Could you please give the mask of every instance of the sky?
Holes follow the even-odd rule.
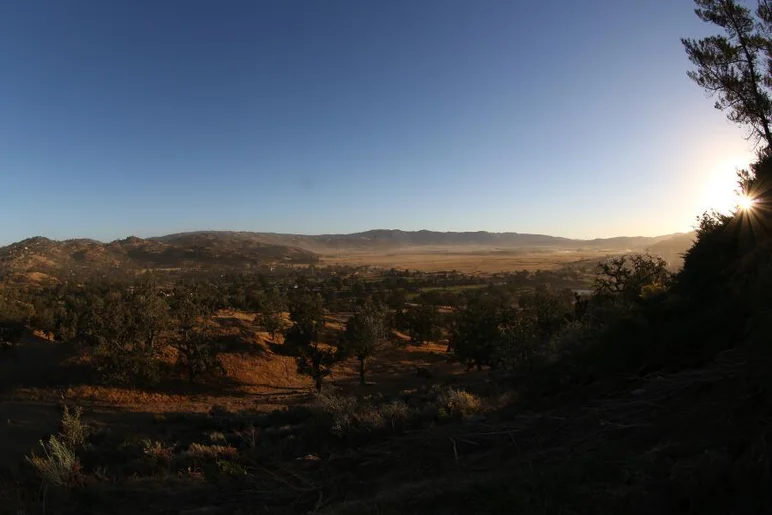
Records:
[[[732,125],[685,73],[690,67],[679,38],[707,36],[714,29],[696,18],[690,0],[524,2],[508,0],[6,0],[0,8],[0,245],[37,235],[55,238],[88,237],[103,240],[209,229],[302,233],[345,233],[380,228],[452,231],[508,231],[585,238],[637,235],[651,236],[691,230],[699,213],[728,201],[737,168],[753,157],[744,130]]]

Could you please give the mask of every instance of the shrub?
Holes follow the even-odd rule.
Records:
[[[319,408],[326,413],[332,418],[332,428],[335,433],[341,433],[347,430],[355,423],[358,404],[356,397],[333,395],[319,395],[316,402]]]
[[[173,447],[167,447],[162,442],[146,439],[142,441],[143,449],[143,453],[154,466],[158,465],[165,466],[169,465],[173,458]]]
[[[220,459],[234,459],[238,457],[238,452],[236,448],[230,446],[212,445],[205,445],[197,443],[193,443],[189,447],[185,455],[193,459],[210,460],[212,461]]]
[[[394,430],[404,427],[415,415],[403,400],[395,400],[378,405],[369,400],[360,400],[351,396],[322,395],[317,399],[318,406],[331,417],[332,430],[335,434],[342,435],[353,430],[358,430],[368,432],[379,429],[388,428]]]
[[[45,455],[37,456],[34,452],[25,459],[34,467],[46,485],[61,486],[71,485],[77,478],[80,467],[80,463],[75,451],[83,447],[90,430],[81,420],[82,410],[79,406],[71,410],[65,405],[60,426],[62,431],[57,435],[52,435],[47,442],[39,441]]]
[[[209,438],[211,442],[216,443],[227,443],[227,439],[224,434],[220,431],[214,431],[209,434]]]
[[[479,398],[472,394],[465,391],[448,387],[435,390],[435,402],[440,410],[440,413],[444,412],[451,416],[458,417],[465,417],[477,413],[481,410],[481,403]]]
[[[399,400],[395,400],[380,406],[379,410],[384,424],[388,424],[394,430],[405,425],[409,419],[411,414],[406,402]]]
[[[83,446],[89,433],[89,428],[81,421],[82,408],[76,406],[72,411],[65,404],[61,424],[61,439],[72,449],[76,449]]]
[[[63,487],[73,484],[77,478],[80,468],[79,461],[74,451],[67,444],[63,438],[52,435],[49,439],[47,443],[41,440],[40,444],[43,449],[44,456],[38,456],[33,452],[31,456],[26,456],[26,461],[33,466],[46,485]]]

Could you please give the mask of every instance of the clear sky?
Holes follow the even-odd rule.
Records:
[[[487,0],[5,0],[0,9],[0,244],[39,234],[55,238],[86,237],[109,240],[129,235],[150,236],[185,230],[222,229],[307,233],[348,232],[380,228],[533,232],[572,237],[663,234],[691,229],[698,214],[732,189],[734,167],[749,159],[750,144],[686,75],[689,65],[678,38],[704,36],[714,31],[695,17],[691,0],[557,0],[549,2]]]

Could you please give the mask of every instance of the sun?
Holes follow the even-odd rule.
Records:
[[[748,167],[748,159],[744,160],[739,158],[717,161],[702,183],[699,195],[699,209],[707,211],[712,210],[725,214],[729,214],[738,209],[745,211],[753,207],[753,199],[745,198],[738,189],[738,181],[737,170],[744,169]]]
[[[747,195],[741,195],[738,197],[738,201],[737,205],[740,210],[744,211],[748,211],[753,209],[755,203],[754,199]]]

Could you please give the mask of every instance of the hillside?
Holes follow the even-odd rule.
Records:
[[[652,254],[660,256],[666,260],[679,266],[682,264],[684,252],[693,245],[695,238],[695,232],[676,234],[661,240],[649,246],[646,250]]]
[[[551,251],[589,251],[595,254],[650,251],[676,263],[694,238],[692,233],[652,237],[621,237],[605,239],[581,240],[534,234],[477,232],[454,232],[374,230],[355,234],[306,235],[219,231],[208,231],[181,233],[146,239],[132,237],[107,243],[89,239],[76,239],[57,241],[42,237],[35,237],[0,248],[0,277],[15,277],[38,282],[86,271],[90,273],[155,269],[246,269],[278,263],[309,264],[318,262],[320,254],[354,255],[366,252],[375,254],[382,253],[430,251],[435,252],[473,252],[479,254],[481,259],[494,259],[490,252]]]
[[[24,278],[37,282],[85,271],[92,272],[106,272],[118,270],[173,269],[246,268],[275,263],[289,263],[306,264],[315,262],[317,258],[314,253],[298,248],[266,243],[247,238],[241,238],[224,233],[213,235],[198,234],[172,237],[167,241],[132,237],[107,243],[86,239],[77,239],[57,241],[42,237],[34,237],[0,248],[0,278]]]
[[[389,250],[422,247],[458,247],[462,246],[507,249],[531,249],[576,250],[580,249],[624,251],[640,251],[664,241],[683,235],[678,234],[653,237],[620,237],[586,240],[565,238],[539,234],[516,233],[512,232],[500,233],[482,231],[474,232],[464,232],[410,231],[378,229],[359,233],[310,235],[242,232],[222,232],[216,231],[183,233],[164,236],[153,239],[162,242],[184,241],[191,239],[225,237],[245,241],[253,241],[267,244],[297,247],[318,253],[348,251],[366,251]],[[680,250],[686,250],[687,246]]]

